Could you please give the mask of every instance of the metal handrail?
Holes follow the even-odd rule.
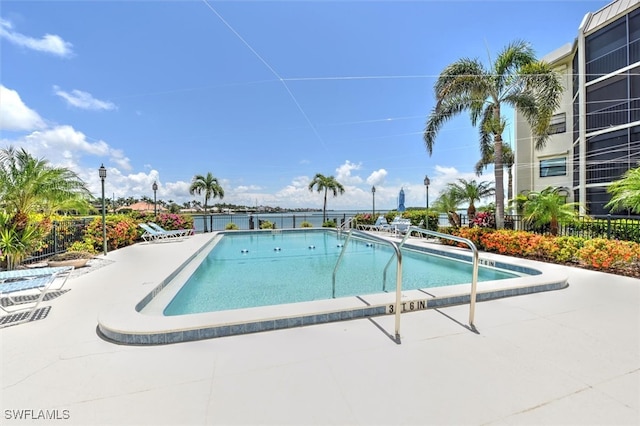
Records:
[[[360,231],[354,229],[350,229],[343,245],[341,252],[334,268],[332,279],[332,297],[335,298],[336,278],[336,273],[349,241],[353,234],[361,236],[367,239],[371,239],[381,243],[390,244],[394,250],[397,260],[396,283],[395,321],[395,337],[397,342],[399,342],[400,336],[400,322],[402,291],[402,254],[400,248],[396,242],[368,233]]]
[[[476,297],[479,262],[479,256],[478,251],[475,245],[471,240],[464,238],[447,234],[437,232],[415,226],[410,226],[407,230],[406,234],[403,238],[398,246],[400,250],[413,231],[424,234],[434,236],[443,239],[448,239],[466,244],[473,252],[473,259],[472,280],[470,302],[469,324],[472,328],[474,325],[474,321]]]

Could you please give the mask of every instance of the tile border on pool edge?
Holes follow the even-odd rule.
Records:
[[[395,293],[385,293],[259,308],[186,315],[170,317],[155,315],[145,315],[139,311],[192,260],[218,239],[213,238],[198,250],[185,262],[151,291],[140,295],[135,302],[124,303],[105,313],[99,314],[97,331],[102,337],[114,343],[130,345],[160,345],[313,325],[332,322],[373,317],[390,314],[387,308],[395,303]],[[514,258],[514,263],[507,263],[502,256],[482,252],[482,258],[487,259],[496,267],[530,275],[516,278],[481,282],[483,289],[477,292],[476,302],[561,289],[568,286],[568,278],[565,273],[558,273],[551,268],[546,268],[547,264]],[[470,303],[470,283],[455,286],[403,291],[403,305],[419,302],[423,309],[434,309]],[[466,260],[470,259],[469,252],[459,251],[451,247],[417,245],[411,244],[411,248],[436,254]]]

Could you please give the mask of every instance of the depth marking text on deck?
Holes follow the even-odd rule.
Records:
[[[402,308],[401,312],[407,312],[427,309],[427,299],[423,300],[419,300],[407,302],[402,302]],[[391,314],[395,313],[395,304],[391,304],[386,306],[386,313]]]

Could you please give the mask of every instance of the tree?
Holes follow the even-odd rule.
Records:
[[[449,221],[450,225],[457,228],[461,226],[460,218],[457,212],[460,202],[458,198],[449,190],[445,190],[447,191],[442,192],[436,200],[433,205],[433,207],[436,211],[446,213]]]
[[[45,159],[38,159],[29,154],[26,150],[11,147],[0,150],[0,206],[8,213],[12,214],[16,223],[21,223],[25,221],[28,214],[34,212],[41,212],[48,216],[56,211],[69,207],[75,209],[88,208],[91,195],[84,182],[77,174],[66,168],[53,167]]]
[[[614,211],[628,209],[635,213],[640,213],[640,167],[637,168],[629,169],[620,180],[614,182],[607,188],[607,192],[612,194],[612,199],[604,206]]]
[[[474,180],[468,181],[462,178],[456,183],[452,183],[448,184],[448,188],[453,197],[460,202],[467,202],[468,206],[467,210],[468,220],[470,221],[474,218],[476,210],[475,206],[475,202],[481,200],[494,194],[495,190],[489,182],[481,182],[479,183]]]
[[[508,145],[502,145],[502,160],[503,166],[507,171],[508,175],[507,200],[511,200],[513,197],[513,182],[512,167],[515,161],[513,149]],[[489,144],[481,145],[481,159],[475,164],[475,171],[477,176],[481,176],[484,169],[489,165],[494,163],[494,148],[493,143]]]
[[[531,126],[537,149],[543,147],[549,136],[549,127],[552,114],[559,106],[563,89],[560,78],[547,63],[536,60],[533,50],[527,42],[515,41],[507,46],[497,57],[489,69],[476,59],[463,58],[446,67],[441,73],[434,86],[436,104],[428,117],[423,138],[430,156],[438,132],[445,122],[464,111],[470,112],[472,126],[479,125],[480,139],[481,146],[493,142],[496,209],[496,225],[498,229],[504,228],[504,209],[503,158],[502,133],[507,123],[501,114],[502,105],[508,105],[520,112]]]
[[[19,265],[23,258],[41,245],[43,237],[49,232],[51,214],[63,209],[88,210],[91,195],[83,181],[72,170],[50,166],[47,160],[34,158],[26,150],[9,147],[0,150],[0,251],[6,260],[7,268],[11,269]],[[43,213],[44,220],[35,221],[30,215],[34,213]]]
[[[335,180],[333,176],[326,177],[318,172],[308,186],[309,190],[313,192],[314,188],[319,192],[324,192],[323,217],[323,224],[326,220],[326,216],[327,194],[330,190],[335,198],[339,194],[343,194],[345,190],[342,184]]]
[[[527,194],[527,200],[524,205],[524,220],[538,226],[550,225],[550,233],[554,236],[558,234],[560,223],[571,223],[575,221],[578,215],[578,203],[566,203],[566,196],[560,188],[552,187],[548,187],[539,192],[532,191]]]
[[[220,185],[217,178],[213,176],[209,171],[206,176],[200,175],[195,175],[192,180],[189,191],[191,195],[197,194],[200,195],[204,192],[204,214],[206,218],[209,199],[219,197],[221,200],[224,196],[224,190]],[[204,232],[208,232],[207,223],[205,218],[204,227]]]

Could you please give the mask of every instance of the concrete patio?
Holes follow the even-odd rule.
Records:
[[[150,286],[165,278],[212,236],[201,234],[179,242],[135,245],[109,253],[104,266],[70,278],[65,287],[72,290],[46,303],[53,307],[46,318],[0,330],[2,392],[0,396],[1,424],[154,425],[249,424],[300,425],[472,424],[477,425],[536,424],[565,424],[640,425],[640,280],[554,265],[548,267],[565,269],[569,275],[568,289],[477,303],[474,333],[464,326],[468,317],[468,305],[403,314],[401,330],[402,344],[393,343],[394,317],[388,316],[163,346],[120,346],[105,341],[96,334],[97,315],[115,306],[133,286]]]

